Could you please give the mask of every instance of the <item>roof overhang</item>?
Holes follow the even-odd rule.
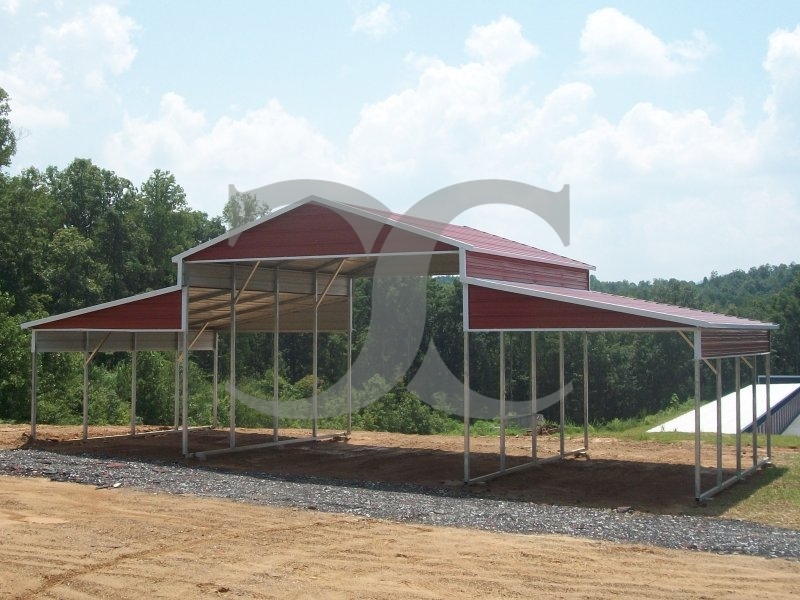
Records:
[[[693,345],[695,358],[717,358],[768,354],[770,350],[770,332],[779,326],[775,324],[587,290],[552,287],[473,278],[461,278],[464,285],[465,320],[464,325],[465,331],[608,331],[613,332],[672,331],[693,332],[693,339],[684,336]]]

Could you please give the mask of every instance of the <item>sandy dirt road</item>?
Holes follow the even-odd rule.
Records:
[[[800,598],[800,569],[795,561],[677,551],[551,536],[524,536],[394,523],[299,509],[275,508],[193,497],[148,494],[125,488],[97,490],[90,486],[36,479],[0,477],[0,597],[5,598],[340,598],[545,597],[562,598],[720,598],[727,597]]]

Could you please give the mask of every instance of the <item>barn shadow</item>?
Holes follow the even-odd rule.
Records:
[[[175,431],[164,431],[136,437],[118,436],[71,440],[41,439],[27,445],[38,449],[71,454],[81,454],[120,460],[169,462],[186,468],[231,471],[256,476],[267,476],[287,481],[318,481],[330,486],[359,486],[433,494],[498,499],[509,501],[636,511],[665,514],[699,514],[717,516],[785,474],[788,469],[776,466],[758,472],[699,506],[694,497],[694,467],[692,463],[645,462],[598,457],[572,457],[540,465],[479,484],[464,485],[461,479],[463,472],[463,453],[451,450],[413,447],[385,447],[352,443],[342,440],[308,442],[213,456],[203,461],[181,457],[181,436]],[[191,432],[192,450],[228,447],[228,431],[204,429]],[[498,470],[498,454],[491,452],[472,452],[470,464],[473,477]],[[240,430],[237,434],[237,446],[272,442],[271,433]],[[703,471],[703,490],[714,485],[716,473],[712,468]],[[508,456],[506,465],[510,467],[527,462],[527,457]],[[734,475],[734,470],[725,469],[725,478]]]

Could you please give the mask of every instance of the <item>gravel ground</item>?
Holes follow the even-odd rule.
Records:
[[[24,450],[0,450],[0,474],[16,476],[36,476],[97,486],[101,488],[124,486],[146,491],[223,498],[257,504],[285,506],[431,525],[482,529],[488,531],[525,534],[545,533],[567,535],[609,541],[654,545],[669,548],[800,559],[800,531],[771,527],[754,523],[716,518],[649,514],[627,511],[560,506],[471,497],[459,490],[428,489],[417,486],[335,480],[301,476],[289,477],[227,471],[160,461],[143,461],[68,455],[28,449]]]

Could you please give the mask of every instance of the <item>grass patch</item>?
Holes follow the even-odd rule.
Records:
[[[773,465],[757,471],[742,482],[723,491],[691,513],[740,519],[800,530],[800,452],[781,453],[780,457],[775,457],[773,451]],[[648,434],[647,430],[695,407],[692,400],[673,406],[656,414],[638,419],[614,420],[594,427],[598,434],[621,439],[647,441],[666,444],[694,439],[694,433],[661,432]],[[791,450],[800,450],[800,436],[788,435],[772,435],[772,449]],[[704,445],[716,443],[716,433],[702,433],[701,440]],[[721,439],[724,446],[736,446],[736,435],[724,434]],[[742,447],[749,448],[752,444],[752,433],[742,433]],[[766,436],[760,433],[758,437],[759,452],[762,456],[765,451]]]
[[[800,452],[782,460],[778,459],[773,466],[758,471],[742,482],[722,492],[697,509],[697,513],[740,519],[800,530]]]

